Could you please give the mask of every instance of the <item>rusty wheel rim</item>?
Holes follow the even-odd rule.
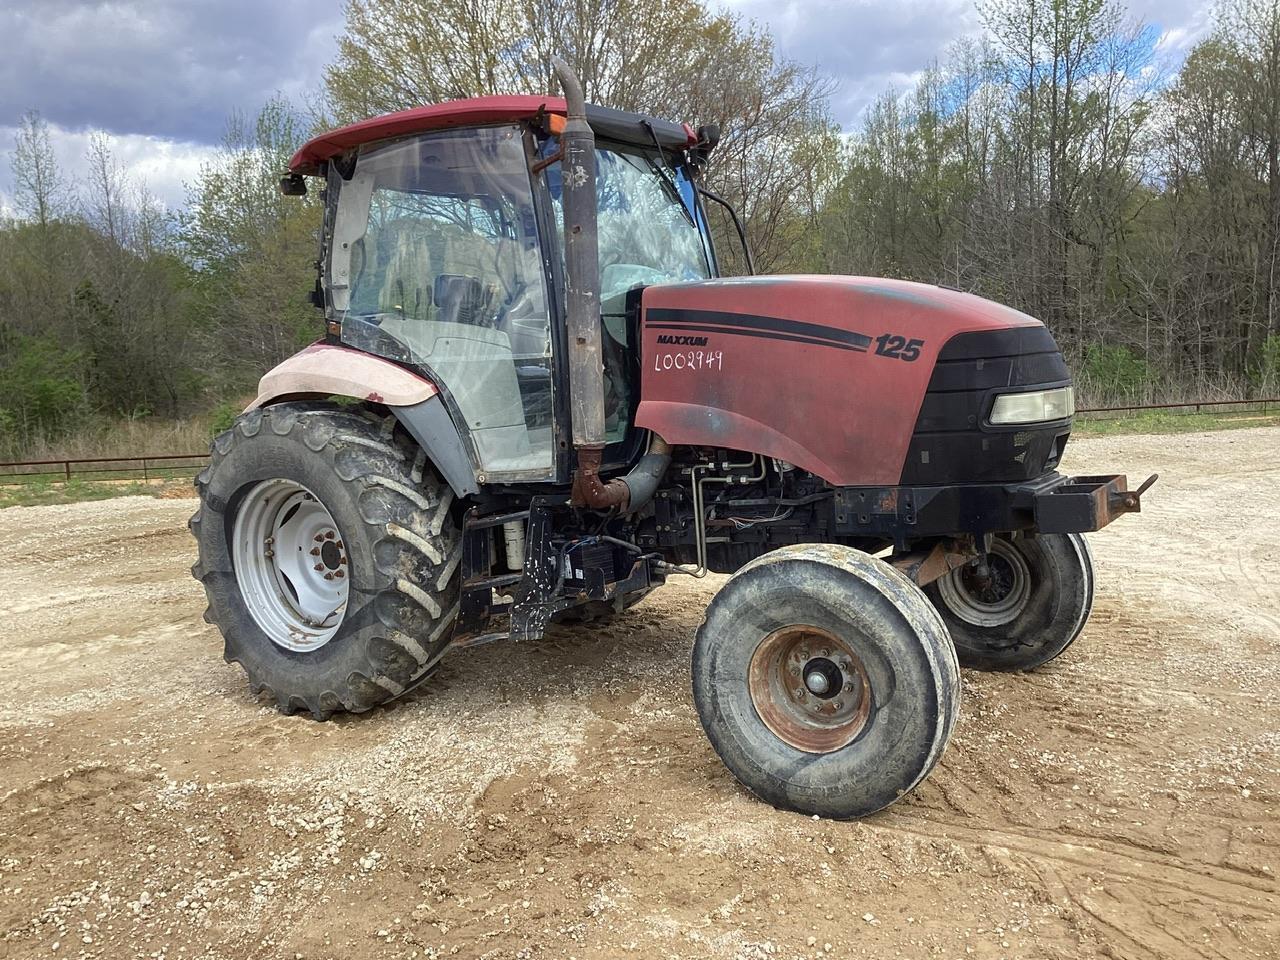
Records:
[[[865,727],[870,713],[872,687],[864,664],[851,645],[827,631],[808,625],[793,625],[778,629],[764,638],[757,647],[747,668],[750,697],[761,720],[776,737],[794,748],[809,753],[828,753],[842,748],[855,740]]]

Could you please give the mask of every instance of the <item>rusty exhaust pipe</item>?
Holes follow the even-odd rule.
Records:
[[[572,503],[596,509],[628,506],[629,489],[620,478],[606,483],[598,476],[605,443],[605,422],[599,286],[595,145],[594,134],[586,119],[585,100],[580,80],[564,60],[552,56],[551,63],[566,96],[566,125],[560,136],[565,248],[566,319],[569,345],[569,375],[572,439],[578,462],[573,481]]]

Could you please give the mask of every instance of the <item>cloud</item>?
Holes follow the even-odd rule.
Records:
[[[783,55],[834,77],[839,85],[832,99],[833,117],[847,129],[855,125],[866,106],[891,85],[900,89],[910,84],[931,61],[945,56],[946,48],[954,39],[977,30],[980,24],[972,0],[789,0],[726,0],[726,9],[769,26]]]
[[[137,134],[107,135],[113,156],[133,184],[144,187],[171,211],[185,207],[186,185],[194,183],[202,165],[212,159],[215,149],[210,145]],[[49,124],[50,143],[58,166],[65,179],[75,186],[87,182],[89,169],[86,157],[93,131],[69,130],[57,124]],[[0,215],[14,215],[12,178],[9,163],[0,164]],[[17,127],[0,126],[0,149],[10,152],[17,133]]]
[[[0,10],[0,34],[5,40],[5,55],[0,61],[0,124],[14,124],[25,110],[33,109],[67,129],[98,128],[119,134],[142,134],[182,142],[215,143],[233,109],[251,112],[277,91],[297,100],[319,87],[342,23],[338,0],[68,0],[6,0]]]
[[[977,4],[970,0],[720,0],[724,9],[769,26],[782,53],[801,64],[810,65],[835,78],[839,86],[831,101],[834,118],[847,130],[856,128],[866,107],[885,89],[908,90],[931,63],[945,59],[948,47],[962,36],[980,34],[982,26]],[[1129,16],[1153,25],[1163,35],[1157,50],[1177,63],[1210,28],[1212,0],[1134,0],[1126,5]]]

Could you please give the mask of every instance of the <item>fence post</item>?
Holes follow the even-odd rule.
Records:
[[[71,478],[71,464],[70,460],[64,461],[64,466],[65,476],[66,482],[69,482]]]
[[[147,469],[147,462],[146,458],[142,458],[142,469],[144,482],[149,480]]]

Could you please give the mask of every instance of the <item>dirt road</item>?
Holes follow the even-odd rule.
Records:
[[[561,628],[539,644],[490,646],[448,657],[437,680],[404,704],[327,724],[280,716],[250,699],[240,670],[222,663],[220,636],[202,622],[203,596],[191,577],[190,501],[134,499],[0,511],[0,957],[875,957],[1278,957],[1280,942],[1280,428],[1165,437],[1123,437],[1077,442],[1067,468],[1163,474],[1143,513],[1093,537],[1100,593],[1084,637],[1058,662],[1031,675],[966,674],[962,717],[943,763],[915,794],[865,823],[820,822],[767,808],[738,789],[701,734],[688,691],[688,649],[715,582],[675,584],[602,631]]]

